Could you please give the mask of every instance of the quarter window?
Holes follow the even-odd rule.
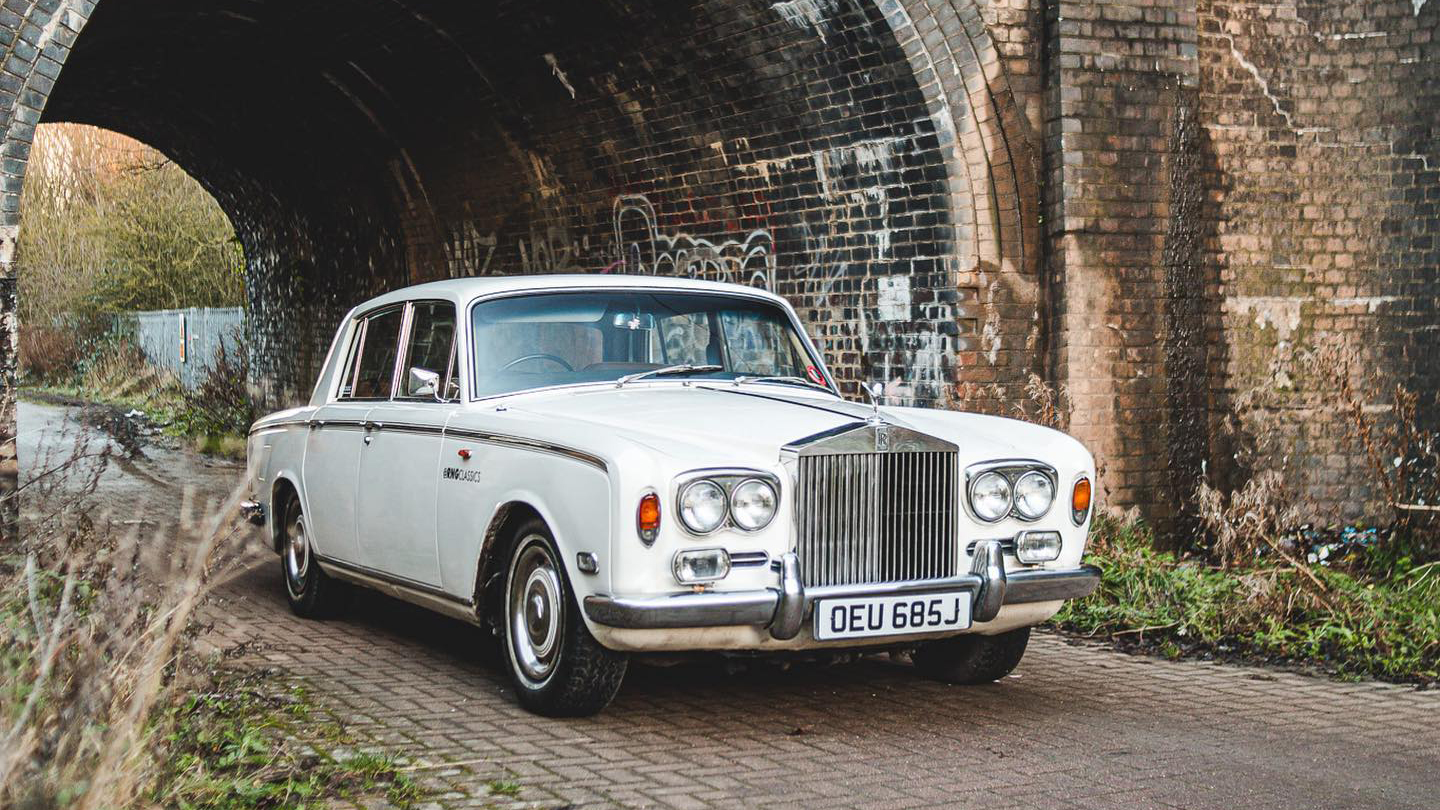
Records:
[[[353,375],[348,378],[349,392],[342,386],[341,399],[389,399],[392,393],[394,373],[404,309],[398,307],[367,317],[362,323],[359,331],[357,360],[352,363],[354,367]]]

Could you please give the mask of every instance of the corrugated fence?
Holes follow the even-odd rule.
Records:
[[[218,349],[230,353],[238,340],[243,339],[244,311],[240,308],[187,308],[132,313],[135,339],[151,364],[172,371],[186,388],[194,388],[203,380],[213,364]]]

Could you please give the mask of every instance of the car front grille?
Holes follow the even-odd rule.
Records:
[[[917,452],[863,452],[803,456],[798,459],[797,513],[798,519],[797,553],[806,586],[841,585],[955,577],[959,564],[957,533],[957,459],[954,451],[921,451]]]

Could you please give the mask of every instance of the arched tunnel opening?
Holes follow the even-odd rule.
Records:
[[[224,364],[240,362],[237,330],[244,296],[244,256],[232,223],[214,198],[191,176],[155,148],[116,132],[82,124],[55,123],[38,126],[30,151],[21,208],[23,226],[17,247],[19,268],[18,315],[25,328],[19,336],[19,373],[31,386],[85,389],[116,398],[177,396],[175,385],[198,382],[200,373],[184,366],[187,348],[208,356],[195,358],[209,364],[219,341],[235,349]],[[198,307],[216,318],[196,340],[179,340],[180,310]],[[249,398],[242,376],[236,394]],[[135,359],[134,367],[122,367],[124,358]]]
[[[158,147],[199,179],[232,218],[247,256],[246,287],[255,381],[266,404],[289,403],[306,394],[340,313],[372,294],[411,283],[461,275],[572,272],[674,274],[763,285],[789,297],[806,318],[841,379],[891,378],[922,359],[925,370],[904,374],[904,397],[932,405],[948,397],[952,363],[954,233],[942,140],[911,66],[881,12],[870,3],[667,2],[648,0],[458,4],[427,0],[374,0],[344,4],[234,0],[198,5],[180,0],[111,0],[95,7],[44,107],[44,120],[90,123],[130,135]],[[938,320],[917,340],[914,320]]]

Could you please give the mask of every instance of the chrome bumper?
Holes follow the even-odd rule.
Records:
[[[798,557],[788,552],[779,563],[781,587],[753,591],[688,593],[669,596],[632,599],[597,595],[586,597],[583,607],[592,621],[605,626],[630,629],[681,628],[745,625],[769,627],[771,636],[781,641],[796,638],[817,599],[965,590],[973,595],[972,618],[978,622],[994,620],[1003,605],[1077,598],[1091,594],[1099,583],[1100,569],[1087,565],[1073,570],[1029,570],[1006,572],[998,541],[982,541],[974,551],[971,573],[946,579],[803,588]]]

